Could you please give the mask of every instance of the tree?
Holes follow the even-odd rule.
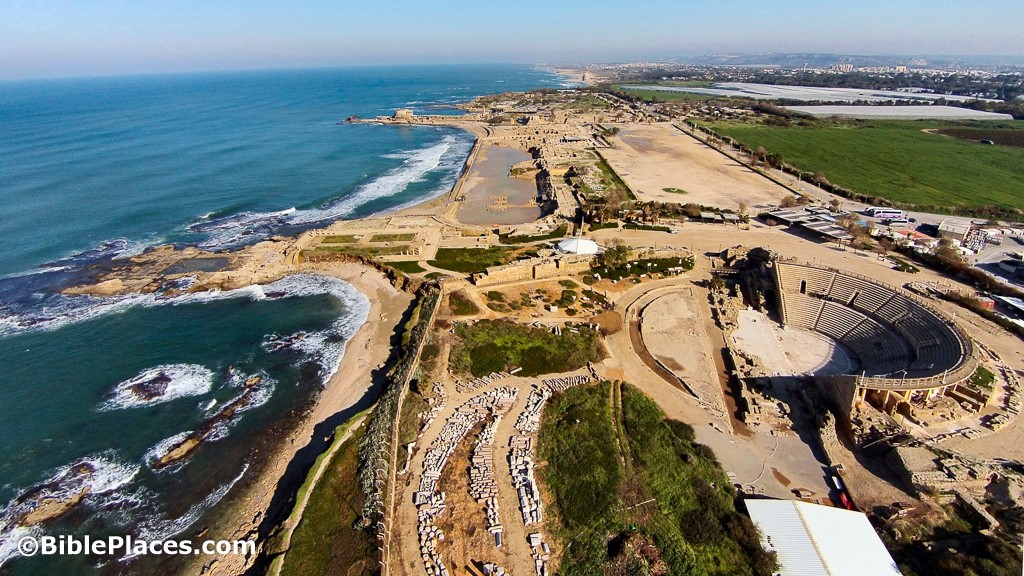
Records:
[[[601,260],[604,265],[610,267],[615,268],[623,266],[627,263],[632,248],[624,244],[620,239],[613,239],[608,247],[604,251],[601,256]]]
[[[766,149],[762,146],[758,146],[754,152],[754,157],[755,155],[756,160],[763,163],[765,161],[767,153]]]
[[[837,198],[833,198],[830,202],[829,205],[832,212],[839,212],[841,208],[841,203]]]
[[[780,203],[780,207],[785,208],[790,208],[795,207],[799,204],[796,196],[792,195],[788,195],[782,199]]]

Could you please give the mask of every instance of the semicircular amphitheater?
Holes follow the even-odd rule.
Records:
[[[940,395],[956,395],[958,386],[973,376],[977,366],[974,345],[968,335],[942,313],[925,303],[897,289],[849,272],[792,261],[775,260],[772,268],[780,314],[785,325],[813,331],[829,338],[846,348],[859,363],[857,373],[817,376],[816,380],[847,417],[855,405],[865,401],[886,412],[893,413],[915,398],[930,398]]]

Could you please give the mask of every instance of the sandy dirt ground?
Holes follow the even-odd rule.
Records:
[[[445,405],[433,422],[419,437],[407,473],[398,476],[398,505],[395,516],[394,559],[402,574],[422,574],[423,570],[417,535],[417,513],[413,501],[423,470],[423,463],[427,448],[438,438],[446,421],[466,400],[497,387],[514,387],[519,391],[515,402],[502,418],[495,433],[493,458],[495,477],[498,487],[499,511],[503,530],[503,544],[501,548],[495,547],[493,537],[485,531],[485,517],[482,505],[472,500],[468,492],[469,449],[479,433],[480,425],[467,434],[447,462],[442,472],[440,485],[445,492],[448,511],[439,520],[438,526],[445,531],[445,542],[440,548],[450,572],[455,576],[479,574],[477,565],[488,562],[496,562],[514,576],[534,574],[534,564],[527,538],[528,533],[540,531],[548,541],[550,534],[545,523],[527,526],[523,523],[516,491],[513,485],[508,457],[510,437],[519,433],[514,428],[516,419],[525,407],[532,385],[539,380],[586,373],[582,370],[565,374],[553,374],[535,378],[511,377],[497,380],[488,385],[466,392],[456,390],[454,380],[447,374],[441,381],[445,391]],[[549,506],[550,500],[541,483],[542,499]],[[560,552],[553,548],[556,557]]]
[[[699,304],[694,297],[692,287],[684,286],[664,289],[652,293],[653,299],[643,306],[640,316],[640,329],[644,344],[652,355],[683,380],[707,402],[724,409],[721,396],[721,388],[713,356],[714,352],[709,338],[703,327],[702,317],[694,310],[695,304]]]
[[[348,343],[338,370],[322,392],[313,410],[287,441],[282,443],[259,478],[247,485],[244,491],[223,510],[216,526],[210,532],[220,538],[239,539],[248,538],[254,533],[270,503],[287,466],[297,452],[311,440],[316,425],[353,406],[365,396],[371,384],[371,371],[384,363],[391,352],[387,343],[411,300],[411,296],[394,288],[386,278],[374,269],[354,264],[336,264],[319,268],[317,272],[337,277],[350,283],[370,300],[371,308],[366,322]],[[206,574],[239,574],[244,572],[246,559],[240,556],[226,556],[207,563]],[[200,572],[197,568],[189,573]]]
[[[466,201],[460,203],[456,216],[460,222],[473,225],[511,225],[532,222],[541,216],[541,210],[536,201],[538,191],[535,179],[510,177],[509,172],[513,164],[529,159],[530,155],[517,149],[499,146],[493,146],[483,142],[479,153],[473,163],[462,190]],[[502,197],[507,203],[498,203]]]
[[[647,125],[623,125],[619,134],[611,139],[616,148],[602,150],[602,155],[641,200],[674,203],[694,203],[738,210],[741,201],[752,210],[759,206],[777,205],[782,198],[790,194],[788,191],[683,133],[667,122]],[[664,191],[665,187],[685,190],[685,194]]]
[[[613,237],[621,238],[626,244],[636,246],[649,245],[686,247],[697,254],[697,269],[689,274],[695,279],[710,267],[714,259],[712,254],[734,245],[767,246],[786,257],[856,272],[893,286],[902,286],[909,282],[932,282],[969,291],[973,289],[955,280],[928,270],[912,275],[897,270],[874,254],[838,248],[833,244],[809,238],[780,227],[772,228],[754,221],[750,230],[742,231],[726,225],[688,223],[675,235],[651,231],[599,230],[592,235],[600,243],[606,243]],[[692,405],[684,393],[673,389],[654,375],[619,342],[615,335],[609,339],[618,361],[637,377],[625,373],[626,379],[633,379],[655,397],[670,415],[691,423],[710,422],[709,413]],[[1024,367],[1024,348],[1016,336],[978,316],[953,304],[935,300],[933,304],[956,316],[957,321],[976,340],[993,352],[1011,369],[1019,371]],[[1024,461],[1024,424],[1019,418],[996,433],[982,428],[983,435],[971,439],[956,437],[943,441],[942,446],[961,450],[965,455],[985,458],[1000,457]],[[697,427],[698,440],[711,446],[727,470],[736,472],[738,481],[744,481],[743,472],[752,470],[750,462],[760,462],[773,452],[770,438],[766,450],[761,435],[752,446],[706,424]],[[856,501],[887,504],[895,497],[907,497],[900,487],[860,467],[851,453],[849,469],[855,469],[847,484]],[[797,453],[788,451],[771,455],[770,462],[781,462]],[[958,424],[965,427],[977,422],[969,419]],[[768,479],[767,493],[772,494],[772,479]],[[785,468],[776,466],[793,482],[795,477],[785,474]]]
[[[752,310],[741,310],[738,315],[739,328],[732,333],[733,344],[739,349],[756,357],[761,361],[764,371],[771,375],[795,375],[848,374],[857,369],[858,364],[842,346],[822,335],[802,329],[781,326],[763,313]]]

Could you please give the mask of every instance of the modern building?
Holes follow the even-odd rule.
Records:
[[[748,499],[745,503],[750,516],[761,532],[763,545],[767,550],[776,552],[780,567],[778,573],[782,576],[900,576],[901,572],[864,513],[799,501]]]
[[[972,225],[969,221],[965,221],[948,219],[943,219],[938,226],[938,234],[940,238],[947,238],[962,242],[967,236],[972,229]]]

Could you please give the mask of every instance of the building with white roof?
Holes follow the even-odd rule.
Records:
[[[558,243],[558,250],[564,253],[586,255],[596,255],[599,251],[599,247],[594,241],[583,238],[574,237],[563,240]]]
[[[900,576],[901,572],[864,513],[799,501],[751,499],[744,501],[750,516],[762,533],[762,543],[766,549],[776,552],[780,567],[778,573],[783,576]]]

